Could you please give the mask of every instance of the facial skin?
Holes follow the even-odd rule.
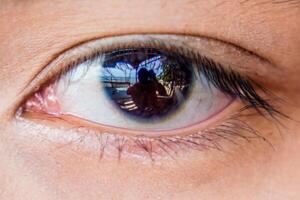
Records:
[[[142,0],[120,1],[103,0],[77,1],[72,0],[34,1],[0,0],[0,95],[0,200],[35,199],[41,200],[52,199],[85,199],[89,200],[98,199],[218,199],[293,200],[300,199],[299,187],[300,183],[300,112],[299,108],[300,88],[300,4],[297,0],[280,2],[259,0],[245,1],[221,1],[217,0],[197,1],[150,1]],[[282,120],[279,128],[270,121],[255,117],[248,121],[271,142],[273,147],[260,140],[253,140],[236,145],[224,144],[229,152],[207,151],[192,153],[176,159],[167,159],[157,163],[145,162],[131,157],[118,159],[112,158],[108,155],[100,160],[97,150],[78,148],[76,141],[62,145],[56,141],[65,131],[53,131],[46,128],[50,126],[64,126],[57,123],[37,122],[42,128],[38,129],[20,122],[15,118],[15,111],[27,97],[31,88],[39,86],[33,84],[38,74],[58,56],[71,47],[92,39],[121,35],[150,34],[184,34],[219,40],[225,44],[239,46],[268,61],[268,67],[251,56],[244,61],[261,67],[246,65],[244,71],[285,101],[280,104],[280,111],[291,118]],[[221,121],[233,110],[227,110],[216,121]],[[219,56],[229,59],[228,53]],[[50,139],[54,133],[56,139]],[[243,57],[235,54],[237,59]]]

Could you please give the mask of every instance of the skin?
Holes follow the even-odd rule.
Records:
[[[295,200],[300,198],[300,160],[299,156],[300,146],[300,101],[300,56],[300,3],[293,1],[282,3],[271,1],[256,0],[243,2],[211,0],[207,1],[150,1],[142,0],[120,1],[103,0],[77,1],[69,0],[37,1],[0,0],[0,94],[0,199],[46,199],[160,199],[250,199]],[[174,160],[167,159],[158,163],[142,162],[131,157],[126,157],[119,160],[107,156],[99,161],[96,150],[84,150],[75,144],[62,146],[55,140],[48,139],[49,135],[64,132],[47,131],[46,128],[39,129],[17,122],[15,112],[27,95],[29,89],[24,89],[44,67],[65,50],[77,44],[96,38],[119,35],[152,33],[185,34],[213,38],[229,43],[233,43],[258,55],[269,61],[272,67],[262,67],[258,70],[248,64],[247,71],[265,87],[284,99],[284,103],[278,105],[283,113],[289,116],[292,120],[284,119],[280,131],[269,121],[256,117],[248,121],[271,142],[274,148],[259,140],[254,140],[250,143],[244,142],[237,146],[224,144],[229,154],[216,151],[208,151],[192,153]],[[217,121],[221,121],[236,108],[233,107],[223,113]],[[46,120],[41,126],[50,126]],[[259,66],[259,61],[251,60]]]

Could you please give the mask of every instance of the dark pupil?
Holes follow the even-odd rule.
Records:
[[[169,53],[155,49],[150,49],[130,49],[122,50],[106,53],[101,74],[101,79],[108,97],[118,108],[136,119],[160,119],[169,115],[183,105],[189,94],[193,81],[191,64],[189,60],[181,55]]]

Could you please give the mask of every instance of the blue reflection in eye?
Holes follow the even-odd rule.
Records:
[[[190,61],[182,56],[169,54],[160,50],[152,49],[124,49],[126,50],[115,51],[111,53],[106,53],[100,79],[109,99],[122,111],[134,118],[139,120],[144,119],[158,120],[169,115],[180,107],[188,97],[188,96],[193,84],[193,78],[192,67]]]

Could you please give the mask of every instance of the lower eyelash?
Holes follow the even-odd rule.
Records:
[[[123,141],[122,143],[118,142],[115,143],[115,148],[118,152],[118,158],[121,158],[122,153],[128,153],[128,147],[133,148],[131,147],[135,145],[138,151],[133,153],[141,152],[139,153],[143,156],[147,156],[151,161],[155,161],[156,159],[165,155],[170,157],[175,160],[177,155],[183,152],[192,150],[197,151],[205,151],[210,150],[225,151],[223,143],[226,142],[230,143],[234,145],[239,145],[241,141],[239,143],[238,140],[249,142],[253,139],[260,139],[264,141],[272,147],[273,145],[264,137],[256,130],[246,123],[240,120],[235,119],[231,118],[226,122],[220,125],[216,128],[209,129],[186,136],[166,137],[150,139],[149,138],[139,137],[125,138],[122,136],[114,135],[116,141]],[[103,151],[99,154],[104,155],[104,148]]]
[[[25,131],[27,126],[28,126],[37,130],[31,131],[37,135],[35,136],[42,137],[46,135],[47,140],[53,140],[55,144],[59,143],[59,150],[73,144],[76,149],[78,148],[97,150],[99,159],[101,159],[107,155],[114,157],[120,160],[124,157],[131,156],[143,159],[145,158],[153,163],[167,157],[176,160],[178,156],[182,155],[186,152],[195,151],[216,151],[227,152],[226,144],[237,145],[242,145],[244,142],[249,143],[254,139],[258,139],[264,142],[272,148],[273,147],[272,143],[257,130],[242,119],[242,113],[244,110],[232,116],[223,123],[214,128],[209,129],[183,136],[169,136],[153,138],[142,136],[126,136],[115,134],[92,131],[85,128],[76,126],[67,130],[58,130],[65,132],[55,134],[57,131],[35,123],[21,117],[18,117],[20,125],[24,128],[23,122],[25,122]],[[57,117],[52,116],[52,120],[57,120]],[[75,133],[77,137],[71,137]]]

